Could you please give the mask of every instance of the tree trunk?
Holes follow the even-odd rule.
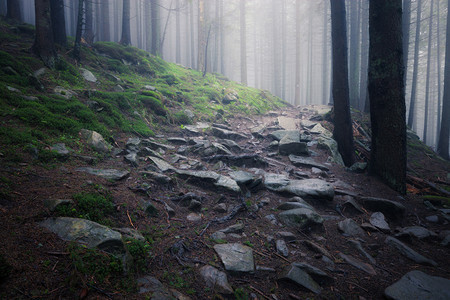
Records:
[[[180,11],[181,7],[180,4],[180,0],[176,0],[176,63],[180,64],[181,62],[181,32],[180,34],[181,29],[180,16]]]
[[[57,54],[55,48],[52,29],[50,11],[50,0],[35,0],[35,7],[36,25],[35,40],[32,48],[34,53],[38,55],[47,67],[54,68],[57,58]]]
[[[204,71],[205,65],[204,65],[206,53],[205,52],[205,48],[206,42],[205,33],[204,4],[204,0],[199,0],[198,3],[198,46],[197,53],[198,51],[197,65],[198,63],[197,69],[202,72]]]
[[[127,46],[131,45],[130,21],[130,0],[123,0],[123,7],[122,28],[122,32],[121,37],[120,44]]]
[[[273,61],[272,59],[273,67],[273,94],[280,97],[280,86],[279,82],[280,78],[279,73],[279,56],[278,50],[279,46],[278,35],[279,37],[278,30],[279,26],[278,8],[279,3],[274,1],[272,4],[272,19],[273,23],[272,32],[272,47]]]
[[[54,42],[64,47],[67,43],[66,28],[65,22],[64,5],[64,0],[50,0],[51,14],[51,18],[53,34]]]
[[[296,0],[296,16],[295,20],[296,24],[296,30],[295,34],[296,38],[295,57],[296,62],[295,71],[295,98],[294,102],[296,106],[300,105],[300,97],[301,99],[300,88],[301,80],[300,78],[301,74],[300,70],[301,66],[301,55],[300,50],[301,42],[300,29],[301,31],[300,23],[301,25],[300,10],[301,10],[300,5],[300,1],[302,0]]]
[[[441,123],[438,146],[437,151],[440,156],[449,161],[449,146],[450,124],[450,10],[447,10],[446,43],[445,61],[444,80],[443,105]],[[449,5],[450,8],[450,2]]]
[[[18,22],[20,22],[22,21],[21,12],[21,2],[18,0],[7,0],[7,13],[6,17],[9,19],[14,20]]]
[[[241,75],[241,82],[243,85],[247,85],[247,57],[246,36],[246,7],[245,0],[240,0],[240,53]]]
[[[286,2],[285,0],[281,0],[281,11],[282,9],[281,18],[281,31],[282,41],[281,45],[282,49],[282,59],[281,68],[282,66],[281,74],[282,72],[281,79],[282,77],[281,84],[281,96],[283,100],[286,100],[286,51],[287,45],[286,47],[287,42],[286,37],[287,36],[286,31],[287,31],[286,24],[286,17],[285,19],[286,11]],[[327,1],[329,0],[325,0],[323,1]]]
[[[369,45],[369,0],[362,0],[362,4],[361,13],[362,15],[361,20],[361,65],[360,86],[359,109],[367,113],[369,112],[370,103],[365,101],[368,99],[367,92],[367,85],[368,67]]]
[[[76,32],[75,41],[74,43],[73,56],[75,60],[80,61],[81,43],[81,39],[83,28],[83,8],[84,0],[79,0],[78,3],[78,14]]]
[[[428,115],[429,108],[430,86],[430,74],[431,60],[432,40],[433,14],[434,4],[434,0],[430,0],[431,2],[430,7],[429,28],[427,56],[427,66],[426,77],[425,100],[424,122],[423,137],[423,141],[426,145],[427,143],[427,137]]]
[[[437,1],[437,10],[438,14],[437,19],[437,79],[438,81],[437,86],[438,92],[437,111],[436,132],[436,144],[440,143],[439,142],[439,137],[441,122],[441,58],[440,45],[441,47],[440,40],[440,18],[439,14],[440,10],[440,1]]]
[[[306,104],[311,104],[312,100],[312,91],[313,87],[312,80],[312,72],[313,50],[313,14],[309,13],[308,28],[308,48],[307,67],[306,88]],[[312,1],[311,0],[309,4],[309,8],[312,12]]]
[[[413,76],[411,86],[411,97],[408,118],[408,127],[413,128],[414,122],[415,107],[417,87],[418,68],[419,58],[420,33],[421,15],[422,6],[421,4],[422,0],[417,0],[417,12],[416,23],[415,42],[414,57],[413,70]]]
[[[102,35],[101,36],[101,40],[106,41],[110,41],[111,39],[110,28],[109,3],[110,0],[102,0],[100,5],[101,7],[101,30]],[[100,36],[97,38],[100,39]],[[100,30],[96,30],[99,31],[100,31]],[[99,34],[98,32],[97,35]]]
[[[358,102],[359,90],[359,78],[360,62],[359,64],[360,56],[360,0],[350,0],[350,38],[349,69],[349,94],[351,106],[354,108],[358,108],[359,100]]]
[[[220,38],[220,70],[222,74],[225,74],[225,54],[226,56],[224,49],[224,13],[223,0],[218,0],[220,1],[219,5],[220,9],[220,28],[219,32]]]
[[[85,14],[86,18],[85,21],[84,38],[87,44],[91,45],[93,43],[95,35],[94,36],[93,25],[93,6],[91,1],[87,0],[85,3]]]
[[[348,78],[347,49],[346,24],[345,0],[330,0],[331,6],[332,51],[333,69],[333,84],[332,88],[334,107],[334,127],[333,134],[344,162],[346,166],[351,166],[354,161],[354,155],[352,123],[351,119],[350,110]]]
[[[329,65],[328,58],[328,0],[323,0],[323,21],[322,44],[322,99],[321,103],[325,105],[328,101],[328,93],[329,89],[328,80],[328,63]]]
[[[369,62],[369,86],[371,117],[372,139],[370,165],[370,172],[379,176],[392,188],[402,194],[406,193],[406,127],[405,117],[406,113],[403,80],[402,25],[401,0],[379,0],[370,2],[370,39]]]
[[[152,29],[151,38],[151,53],[156,56],[160,56],[160,23],[159,16],[160,18],[159,9],[159,0],[151,0],[151,31]]]
[[[411,14],[411,0],[403,0],[403,12],[402,21],[403,43],[403,59],[404,57],[403,64],[405,69],[404,74],[404,85],[406,88],[407,71],[408,65],[409,43],[410,32]]]

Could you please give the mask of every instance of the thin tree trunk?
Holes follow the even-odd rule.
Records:
[[[312,43],[313,37],[313,18],[311,13],[309,14],[308,29],[308,49],[307,66],[306,87],[306,103],[311,105],[312,101],[312,90],[313,86],[312,81],[312,70],[313,50],[312,52],[313,46],[313,41]],[[309,6],[311,11],[313,1],[312,3],[310,0]]]
[[[52,29],[51,23],[50,8],[50,0],[35,0],[35,7],[36,25],[35,40],[32,48],[34,53],[38,55],[47,67],[54,68],[57,58],[57,54],[55,48]]]
[[[430,6],[429,29],[427,56],[427,66],[426,77],[425,100],[424,122],[423,135],[423,141],[426,145],[427,144],[427,140],[428,118],[429,105],[430,87],[430,74],[431,60],[432,40],[433,14],[434,4],[434,0],[430,0],[431,2]]]
[[[73,56],[75,60],[80,61],[81,45],[81,39],[83,28],[83,10],[84,0],[79,0],[78,3],[78,14],[76,32],[75,41],[74,43]]]
[[[170,4],[170,6],[166,20],[160,43],[160,47],[159,52],[162,56],[164,54],[163,51],[164,44],[166,35],[169,22],[171,13],[172,12],[172,8],[173,0],[172,0]]]
[[[18,22],[20,22],[22,21],[21,12],[21,2],[18,0],[7,0],[7,13],[6,17],[9,19],[14,20]]]
[[[101,32],[102,33],[101,38],[104,41],[110,41],[111,39],[110,26],[109,5],[110,7],[109,2],[111,0],[102,0],[101,3],[101,17],[102,21]]]
[[[176,0],[176,63],[180,64],[181,62],[181,35],[180,30],[181,32],[180,13],[180,0]]]
[[[369,112],[370,105],[366,99],[368,99],[367,92],[367,85],[368,67],[369,45],[369,23],[368,25],[369,17],[369,0],[362,0],[361,9],[361,16],[362,14],[361,23],[361,63],[360,86],[359,109],[367,113]]]
[[[281,74],[282,72],[281,79],[282,77],[281,84],[281,96],[283,100],[286,100],[286,46],[287,42],[286,37],[287,36],[286,31],[287,31],[286,24],[286,2],[285,0],[281,0],[281,31],[282,41],[281,45],[282,51],[282,61],[281,66],[282,67]],[[326,1],[328,0],[323,0]]]
[[[219,5],[220,9],[220,28],[219,32],[220,38],[220,72],[223,74],[225,74],[225,54],[226,56],[224,49],[224,13],[223,0],[218,0],[220,1]]]
[[[120,44],[127,46],[131,45],[131,41],[130,22],[130,0],[123,0],[123,4],[122,13],[123,17],[122,18],[122,32],[121,37]]]
[[[417,11],[416,24],[415,41],[414,58],[413,71],[413,75],[411,87],[411,95],[409,111],[408,118],[408,122],[407,124],[412,130],[414,123],[415,106],[416,100],[417,84],[418,70],[419,56],[420,34],[421,15],[422,5],[421,6],[422,0],[417,0]]]
[[[404,86],[406,87],[407,72],[408,66],[409,43],[410,34],[411,12],[411,0],[403,0],[403,8],[402,23],[403,41],[403,45],[404,69],[405,67],[404,76]]]
[[[359,76],[360,64],[359,65],[360,54],[360,0],[350,0],[350,38],[349,73],[349,85],[350,103],[353,108],[357,108],[359,103],[358,99],[359,93]]]
[[[240,0],[240,53],[241,75],[241,82],[243,85],[247,85],[247,63],[246,30],[246,7],[245,0]]]
[[[370,172],[379,176],[392,188],[402,194],[406,193],[406,164],[407,160],[406,143],[406,124],[405,119],[406,113],[403,80],[402,31],[401,0],[379,0],[370,2],[370,19],[369,86],[371,113],[372,142],[371,147]]]
[[[204,67],[205,55],[206,55],[205,50],[205,46],[206,42],[205,37],[205,29],[204,8],[204,0],[198,0],[198,45],[197,50],[198,54],[197,63],[198,64],[197,69],[202,72],[203,72],[205,65]]]
[[[441,67],[440,36],[440,18],[439,14],[440,10],[440,1],[437,1],[437,13],[438,11],[437,20],[437,81],[438,79],[437,87],[438,91],[437,112],[436,133],[436,144],[440,143],[439,142],[439,137],[441,122],[441,71]]]
[[[93,8],[91,0],[87,0],[85,3],[85,14],[86,18],[85,23],[84,38],[87,44],[92,44],[94,39],[93,22]]]
[[[66,28],[65,22],[64,5],[64,0],[50,0],[51,12],[51,18],[54,41],[54,42],[64,47],[67,43]]]
[[[279,73],[279,61],[278,44],[279,46],[278,37],[278,31],[279,25],[278,27],[279,22],[278,17],[278,7],[279,3],[274,1],[272,4],[273,25],[272,30],[272,48],[273,60],[272,58],[273,66],[273,92],[276,96],[280,96],[280,86],[279,82],[280,78]]]
[[[300,25],[301,21],[300,14],[300,1],[302,0],[296,0],[296,30],[295,34],[296,38],[295,57],[296,61],[295,74],[295,98],[294,102],[296,106],[300,105],[301,92],[300,88],[301,82],[300,75],[301,77],[300,67],[301,69],[301,58],[300,47],[301,43],[300,38],[301,40],[300,33],[301,35],[300,29],[301,29]]]
[[[328,100],[328,62],[328,7],[328,0],[323,0],[323,22],[322,45],[322,104],[327,104]]]
[[[195,40],[194,21],[194,9],[193,11],[194,4],[192,0],[189,4],[189,12],[190,26],[191,52],[191,61],[190,59],[191,65],[190,63],[191,68],[195,68],[196,67],[195,54]]]
[[[160,18],[159,7],[159,1],[157,0],[151,0],[151,27],[152,31],[151,36],[151,53],[156,56],[160,56],[160,23],[159,16]]]
[[[352,125],[350,111],[348,76],[347,49],[345,0],[330,0],[331,5],[332,37],[333,73],[333,85],[332,89],[334,104],[334,127],[333,134],[338,146],[339,151],[346,166],[352,165],[354,161],[354,150]]]

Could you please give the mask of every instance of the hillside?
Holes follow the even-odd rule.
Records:
[[[408,195],[401,196],[367,173],[366,166],[370,142],[369,117],[353,111],[354,128],[359,164],[350,170],[342,166],[331,137],[330,106],[293,107],[267,92],[242,86],[218,74],[205,74],[166,62],[139,49],[106,42],[95,43],[92,47],[83,46],[80,65],[72,61],[70,47],[57,49],[62,58],[55,70],[46,69],[31,52],[33,28],[27,25],[14,26],[1,21],[0,26],[0,227],[0,299],[230,299],[381,298],[384,294],[399,300],[396,293],[418,293],[413,284],[427,286],[431,277],[436,283],[431,295],[448,295],[449,262],[449,163],[439,158],[412,133],[408,133]],[[412,285],[391,286],[410,271]]]

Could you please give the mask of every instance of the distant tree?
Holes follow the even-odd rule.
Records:
[[[191,54],[190,64],[191,68],[195,68],[196,64],[195,45],[195,39],[194,20],[194,6],[193,1],[189,1],[189,18],[190,28]]]
[[[110,26],[109,5],[109,1],[111,0],[101,0],[100,4],[101,10],[101,37],[97,37],[100,39],[104,41],[110,41],[111,39],[110,34]],[[100,28],[97,30],[100,31]],[[99,33],[96,34],[99,35]]]
[[[84,0],[79,0],[78,3],[78,15],[77,22],[75,39],[73,52],[73,56],[75,60],[80,61],[81,55],[81,40],[83,29],[83,14]]]
[[[54,42],[60,45],[65,46],[67,43],[66,26],[65,21],[64,4],[64,0],[50,0],[51,12],[51,18]]]
[[[440,50],[441,45],[441,41],[440,34],[441,30],[440,26],[440,17],[438,14],[437,19],[437,40],[436,44],[437,52],[436,58],[437,66],[437,74],[438,82],[437,86],[438,90],[437,113],[436,128],[436,144],[438,144],[439,140],[440,131],[441,123],[441,95],[442,97],[441,90],[441,48]],[[440,1],[437,1],[437,11],[439,15],[440,9]]]
[[[286,56],[287,48],[287,36],[286,31],[287,33],[286,18],[284,17],[286,14],[286,2],[285,0],[281,0],[281,35],[282,43],[281,41],[282,52],[281,75],[282,73],[281,78],[282,78],[281,83],[281,97],[282,99],[286,99],[286,68],[287,54]],[[329,0],[325,0],[323,1],[327,1]]]
[[[322,48],[322,99],[321,104],[327,104],[328,100],[328,93],[329,89],[328,80],[328,63],[329,65],[328,56],[328,0],[323,0],[323,19]]]
[[[14,20],[20,22],[22,21],[21,12],[21,2],[18,0],[7,0],[7,12],[6,17],[9,19]]]
[[[296,35],[295,58],[296,63],[295,70],[295,99],[294,101],[295,105],[300,105],[301,92],[300,88],[301,82],[300,74],[301,74],[300,70],[301,66],[301,22],[300,12],[301,10],[300,1],[302,0],[296,0],[295,5],[296,3],[296,19],[295,17],[296,28],[295,37]]]
[[[449,146],[450,124],[450,10],[447,10],[446,43],[445,61],[444,80],[443,104],[440,131],[439,140],[437,150],[438,154],[445,159],[448,160],[450,159],[449,154]],[[450,8],[450,1],[448,1],[449,6]]]
[[[122,32],[120,42],[121,45],[127,46],[131,45],[130,21],[130,0],[123,0],[123,7],[122,28]]]
[[[51,23],[50,8],[50,0],[35,0],[35,7],[36,25],[35,40],[32,48],[33,52],[39,56],[46,66],[50,68],[54,68],[57,58],[57,54],[55,48]]]
[[[404,85],[406,88],[407,69],[408,65],[409,45],[410,30],[411,16],[411,0],[403,0],[403,8],[402,21],[403,43],[403,63],[405,68],[404,75]]]
[[[426,145],[427,141],[428,121],[429,106],[430,88],[430,77],[431,63],[432,41],[432,37],[433,29],[432,31],[433,23],[433,16],[434,0],[430,0],[431,2],[430,6],[430,10],[428,34],[427,61],[426,81],[425,94],[425,101],[424,122],[423,137],[423,141]]]
[[[92,44],[94,40],[95,34],[94,35],[93,20],[93,6],[91,0],[86,0],[85,3],[85,23],[84,34],[84,38],[87,44]]]
[[[181,9],[180,0],[176,0],[176,45],[176,63],[181,63],[181,28],[180,15],[181,15],[180,11]]]
[[[241,82],[243,85],[247,85],[247,56],[246,35],[246,7],[245,0],[240,0],[240,54],[241,76]]]
[[[361,10],[360,8],[361,4],[361,0],[350,0],[350,19],[349,54],[349,94],[351,106],[356,109],[359,105],[359,83],[360,60],[361,56],[360,49],[361,44],[360,41],[360,28]]]
[[[204,71],[205,67],[205,61],[206,51],[205,53],[206,40],[205,17],[204,0],[199,0],[198,3],[198,44],[197,51],[198,55],[197,62],[197,69],[202,72]]]
[[[151,53],[156,56],[161,54],[160,53],[160,35],[159,4],[159,0],[151,0],[151,49]]]
[[[348,78],[347,48],[346,23],[345,0],[330,0],[331,6],[331,25],[332,47],[332,72],[333,76],[332,83],[332,89],[334,108],[334,127],[333,134],[335,139],[338,144],[338,149],[346,166],[352,165],[354,161],[354,149],[352,124],[350,112],[349,87]]]
[[[402,29],[402,5],[401,0],[379,0],[370,2],[370,15],[369,19],[370,27],[369,72],[369,90],[371,117],[372,138],[370,164],[370,172],[379,176],[392,188],[401,193],[406,193],[406,164],[407,160],[406,145],[406,118],[405,98],[403,80]]]

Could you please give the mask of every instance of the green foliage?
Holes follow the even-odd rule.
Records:
[[[179,81],[176,77],[175,75],[171,74],[164,74],[166,75],[162,75],[161,78],[162,79],[170,86],[174,85],[179,83]]]
[[[73,85],[78,85],[83,83],[83,81],[82,77],[77,69],[77,68],[68,62],[63,58],[60,58],[57,62],[55,67],[58,72],[57,77],[57,82],[66,87],[70,87]],[[68,82],[65,85],[64,82]]]
[[[248,246],[252,248],[255,246],[249,241],[245,241],[243,244]]]
[[[150,253],[151,248],[150,243],[142,241],[133,239],[126,239],[125,244],[127,250],[133,258],[132,269],[135,273],[144,273],[148,271],[148,267],[149,261],[151,257],[151,251]]]
[[[242,288],[238,288],[234,290],[234,296],[236,300],[248,300],[249,298],[248,293]]]
[[[191,119],[188,117],[184,111],[177,111],[173,116],[174,121],[176,124],[183,125],[189,125],[193,123]]]

